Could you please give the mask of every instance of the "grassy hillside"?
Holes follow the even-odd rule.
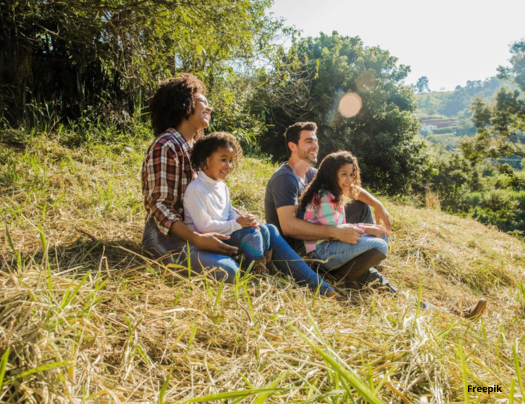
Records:
[[[523,401],[525,302],[524,276],[525,246],[519,240],[473,221],[446,215],[438,211],[386,203],[395,220],[390,254],[383,266],[384,274],[399,286],[445,309],[470,304],[483,295],[489,301],[486,315],[479,321],[462,320],[443,310],[421,311],[406,297],[395,298],[369,290],[351,294],[352,306],[343,306],[298,287],[285,278],[242,276],[236,285],[223,285],[204,278],[181,279],[173,267],[163,267],[142,254],[140,244],[144,215],[140,190],[140,164],[147,142],[70,148],[43,134],[15,147],[0,142],[0,356],[0,400],[4,402],[250,402],[254,403],[311,402],[345,403],[363,396],[369,402],[418,402],[426,395],[429,402],[490,401]],[[258,160],[247,159],[230,180],[233,201],[242,209],[261,215],[264,184],[275,167]],[[467,393],[467,386],[502,386],[501,394]]]

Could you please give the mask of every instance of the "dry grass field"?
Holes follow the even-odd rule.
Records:
[[[144,216],[140,188],[140,165],[147,143],[98,145],[66,148],[57,137],[36,136],[23,145],[0,145],[0,401],[10,403],[141,403],[148,402],[339,403],[362,402],[381,403],[524,402],[525,354],[525,245],[522,241],[471,220],[448,215],[435,210],[385,203],[395,219],[390,254],[381,267],[385,276],[399,287],[446,310],[420,310],[411,299],[366,290],[352,293],[350,306],[317,296],[284,277],[241,275],[236,285],[224,285],[203,277],[181,278],[174,267],[165,268],[142,254],[140,243]],[[229,181],[233,200],[240,209],[261,215],[265,182],[275,167],[259,160],[247,159]],[[446,309],[469,305],[482,296],[489,302],[483,318],[471,322],[452,315]],[[501,393],[469,392],[469,386],[484,387],[500,385]]]

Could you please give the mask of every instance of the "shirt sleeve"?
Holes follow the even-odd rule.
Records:
[[[175,204],[181,198],[178,194],[180,179],[180,167],[175,150],[164,144],[161,144],[154,147],[146,164],[148,194],[145,201],[159,229],[164,235],[168,235],[171,227],[176,221],[182,220],[181,214],[176,213]]]
[[[235,219],[225,221],[214,219],[208,214],[208,208],[206,205],[206,193],[197,187],[188,187],[185,194],[184,201],[184,208],[186,219],[190,221],[198,232],[202,233],[215,232],[228,236],[235,231],[243,228]],[[232,208],[230,202],[230,210]]]
[[[229,189],[226,187],[227,200],[229,201],[229,205],[228,220],[234,220],[234,221],[240,216],[233,208],[230,197]],[[237,230],[242,228],[242,225],[239,224],[240,228],[236,229]]]
[[[291,175],[280,175],[273,180],[272,187],[272,194],[274,201],[275,209],[285,206],[298,206],[299,190],[297,180]]]

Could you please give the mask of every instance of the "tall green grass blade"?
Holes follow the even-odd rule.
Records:
[[[516,345],[513,345],[512,349],[513,351],[513,355],[514,365],[518,381],[518,383],[522,397],[525,397],[525,391],[522,378],[522,374],[519,363]]]
[[[468,390],[467,373],[467,368],[466,361],[464,356],[463,347],[461,343],[460,343],[457,349],[458,355],[460,359],[461,363],[462,376],[463,388],[465,399],[465,403],[468,404],[470,403],[470,398]]]
[[[208,395],[194,398],[182,401],[182,403],[192,403],[209,402],[219,400],[224,400],[238,398],[242,397],[246,398],[250,396],[266,393],[275,394],[273,393],[284,392],[288,389],[280,388],[269,389],[267,388],[262,388],[260,389],[253,389],[243,390],[213,394]]]
[[[49,370],[58,367],[70,365],[73,362],[69,361],[65,361],[61,362],[57,362],[40,366],[25,372],[23,372],[13,377],[12,379],[19,379],[40,372]]]
[[[271,396],[274,393],[270,392],[266,392],[258,395],[257,398],[250,404],[264,404],[267,398]],[[273,381],[265,386],[265,388],[272,389],[276,387],[284,377],[285,377],[289,374],[286,372],[280,375]]]
[[[302,333],[298,330],[296,330],[303,340],[315,351],[322,356],[325,361],[342,377],[355,389],[356,389],[360,396],[361,396],[370,403],[375,404],[382,404],[383,402],[373,393],[353,370],[349,369],[344,369],[341,364],[342,360],[324,344],[326,349],[339,359],[339,362],[330,355],[314,344]],[[349,392],[349,396],[351,396],[351,392]]]
[[[509,392],[508,404],[513,404],[514,402],[514,398],[515,384],[515,380],[513,379],[511,379],[510,391]]]
[[[10,351],[8,347],[2,356],[2,357],[0,361],[0,393],[2,388],[2,387],[8,360],[9,355]]]
[[[68,290],[64,296],[59,306],[61,310],[64,310],[74,298],[78,293],[80,289],[86,281],[89,276],[90,276],[91,272],[92,271],[88,271],[70,295],[69,292],[69,288]]]
[[[7,226],[7,224],[5,228],[7,240],[10,247],[17,260],[17,268],[20,269],[21,269],[22,265],[21,259],[21,255],[19,250],[16,250],[9,231]]]
[[[159,404],[163,404],[164,400],[164,399],[171,375],[171,371],[170,371],[167,376],[165,381],[164,381],[159,394],[159,398],[158,402]]]
[[[194,339],[196,335],[197,329],[197,324],[194,324],[193,328],[190,335],[187,347],[187,352],[188,352]]]
[[[326,398],[334,396],[341,396],[345,394],[347,392],[344,390],[337,389],[335,390],[331,390],[327,392],[324,392],[313,397],[305,401],[302,401],[301,404],[309,404],[318,403],[324,401]]]
[[[214,311],[219,301],[222,294],[226,277],[224,277],[219,286],[219,287],[216,298],[213,305],[212,306],[212,311]]]
[[[422,287],[422,282],[420,282],[418,289],[418,294],[416,312],[416,319],[419,318],[419,315],[421,307],[421,303]]]

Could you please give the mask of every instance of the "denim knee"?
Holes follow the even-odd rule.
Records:
[[[268,228],[268,226],[273,226],[271,225],[267,225],[259,222],[259,226],[262,238],[264,251],[267,251],[270,247],[270,234]]]
[[[240,250],[248,259],[253,260],[260,259],[264,257],[264,241],[262,232],[257,229],[253,227],[248,227],[237,231],[232,234],[230,241],[232,241],[227,244],[238,246]]]
[[[379,239],[379,238],[375,241],[377,242],[375,248],[385,255],[386,257],[388,254],[388,242],[383,239]]]

